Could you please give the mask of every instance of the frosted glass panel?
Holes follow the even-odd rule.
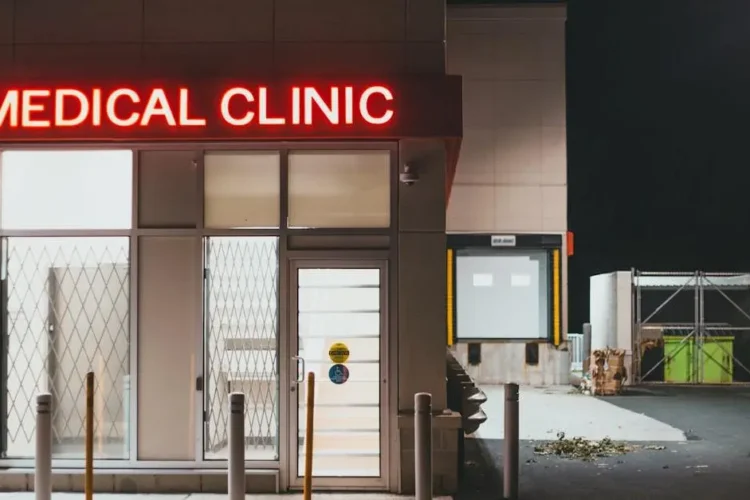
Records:
[[[204,226],[210,228],[274,228],[279,226],[280,170],[280,155],[276,152],[211,152],[205,155],[205,177],[204,181],[205,199]]]
[[[390,155],[388,151],[322,152],[297,152],[289,154],[289,226],[299,228],[337,228],[346,227],[359,228],[388,227],[390,223]]]
[[[128,150],[103,150],[99,151],[6,151],[0,157],[2,172],[1,192],[2,206],[2,228],[9,229],[129,229],[132,224],[132,180],[133,161],[132,152]]]
[[[381,461],[380,381],[381,323],[382,319],[381,302],[380,270],[373,268],[344,269],[328,268],[302,268],[297,273],[298,356],[305,360],[305,372],[300,373],[300,378],[311,372],[315,373],[315,404],[313,437],[313,476],[318,477],[381,477]],[[306,384],[302,383],[298,391],[298,453],[297,476],[302,477],[305,472],[305,448],[307,412],[306,399]],[[339,342],[344,343],[350,351],[351,356],[340,364],[334,364],[328,353],[332,345]]]

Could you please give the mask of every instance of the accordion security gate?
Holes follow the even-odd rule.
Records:
[[[84,430],[85,408],[84,379],[87,371],[94,370],[97,380],[95,406],[97,418],[94,423],[96,459],[128,459],[128,446],[130,385],[129,366],[129,243],[128,237],[68,238],[8,238],[3,241],[5,255],[4,270],[5,330],[5,401],[6,428],[3,456],[9,458],[34,458],[35,395],[49,390],[53,399],[53,457],[79,459],[84,457]]]
[[[4,369],[6,373],[3,400],[6,417],[2,458],[23,459],[34,458],[35,395],[48,390],[53,395],[53,457],[63,459],[80,459],[84,457],[85,373],[91,369],[96,373],[95,428],[95,458],[100,459],[129,459],[130,355],[129,298],[129,237],[64,238],[33,237],[4,239],[5,350]],[[204,443],[206,459],[226,459],[227,396],[229,391],[242,390],[247,394],[246,427],[249,432],[246,456],[248,460],[278,460],[278,367],[277,344],[278,316],[278,248],[277,237],[221,237],[206,239],[206,360],[207,385],[204,392],[206,415]]]
[[[278,237],[212,237],[205,240],[206,271],[204,288],[206,325],[204,356],[206,384],[205,388],[204,455],[206,459],[227,459],[228,394],[236,391],[245,393],[246,460],[278,460],[279,456],[278,314]]]

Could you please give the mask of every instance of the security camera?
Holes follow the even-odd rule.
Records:
[[[407,186],[411,186],[419,180],[419,176],[415,169],[409,165],[404,165],[403,170],[399,176],[399,181]]]

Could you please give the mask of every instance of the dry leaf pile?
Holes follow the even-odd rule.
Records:
[[[579,437],[573,438],[567,438],[563,432],[557,434],[558,440],[544,443],[535,447],[534,452],[539,455],[553,455],[573,459],[579,459],[585,461],[593,461],[598,458],[622,455],[632,450],[633,448],[623,443],[619,443],[607,438],[597,441],[587,440]]]

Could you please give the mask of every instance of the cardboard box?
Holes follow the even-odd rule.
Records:
[[[625,368],[625,350],[607,349],[603,350],[597,350],[593,352],[589,363],[593,394],[603,396],[620,394],[622,391],[623,384],[627,377],[627,372]]]

